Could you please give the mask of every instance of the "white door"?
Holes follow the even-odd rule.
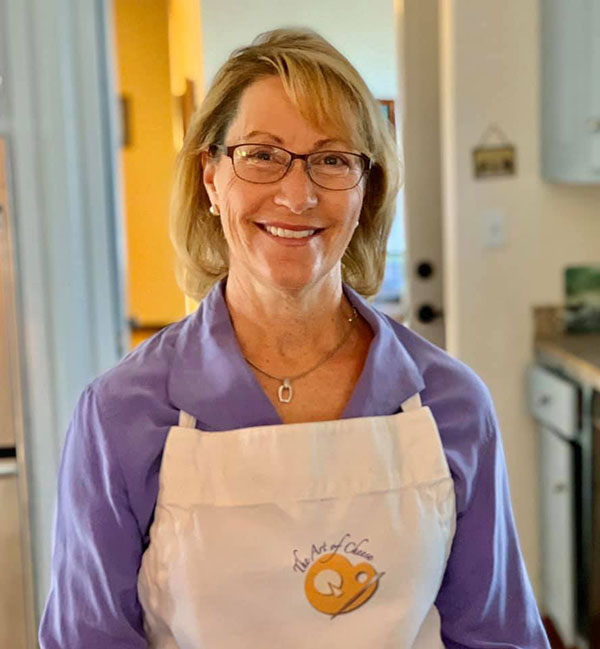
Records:
[[[411,328],[438,346],[445,348],[445,329],[443,311],[442,207],[441,193],[438,37],[438,3],[415,0],[400,0],[396,7],[400,80],[400,110],[403,119],[405,171],[404,210],[406,241],[406,294],[407,306],[404,310],[407,323]]]

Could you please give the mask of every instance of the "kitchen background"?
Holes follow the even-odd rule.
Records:
[[[600,9],[600,0],[510,0],[504,3],[476,0],[279,1],[265,0],[246,5],[227,0],[0,0],[0,134],[3,163],[0,171],[2,306],[0,321],[2,412],[0,571],[9,577],[0,584],[0,648],[34,647],[36,624],[48,591],[53,512],[62,440],[77,397],[85,384],[158,327],[184,316],[186,305],[172,278],[166,219],[171,168],[190,109],[227,53],[268,28],[294,24],[310,26],[332,40],[357,66],[378,98],[396,100],[396,131],[403,134],[406,183],[390,252],[399,261],[388,277],[386,309],[472,367],[491,389],[502,430],[516,522],[529,573],[542,609],[550,577],[544,573],[547,531],[541,506],[546,500],[541,461],[544,436],[532,414],[531,399],[550,397],[528,368],[535,361],[565,378],[570,369],[536,342],[534,307],[538,307],[538,337],[558,335],[567,266],[600,266],[600,122]],[[486,151],[498,145],[514,155],[514,174],[476,177],[473,150]],[[577,416],[565,418],[564,434],[580,435],[590,423],[591,392],[568,391]],[[560,614],[553,620],[567,645],[587,646],[574,614],[567,620]],[[579,604],[589,592],[569,598],[569,553],[560,545],[552,559],[565,567],[558,593]],[[591,368],[600,366],[588,353],[600,344],[594,333],[575,351]],[[567,521],[576,547],[588,531],[576,511]],[[542,311],[555,325],[540,328]],[[549,418],[542,406],[535,416]],[[551,412],[550,424],[563,420]],[[569,503],[577,497],[566,488]]]

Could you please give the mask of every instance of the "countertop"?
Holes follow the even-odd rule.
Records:
[[[534,347],[537,360],[549,365],[559,367],[578,381],[592,386],[600,391],[600,333],[569,334],[563,333],[545,337],[536,337]]]

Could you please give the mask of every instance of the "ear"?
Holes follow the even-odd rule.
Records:
[[[214,182],[217,164],[217,160],[206,152],[205,150],[201,154],[201,160],[203,172],[203,183],[212,205],[218,204],[218,194]]]

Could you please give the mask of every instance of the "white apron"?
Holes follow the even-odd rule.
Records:
[[[139,574],[138,589],[149,646],[155,649],[332,649],[441,649],[440,617],[433,603],[440,587],[455,530],[455,499],[453,483],[433,415],[416,394],[402,405],[403,412],[396,415],[247,428],[221,432],[197,431],[194,418],[182,411],[178,426],[170,428],[164,451],[155,516]]]

